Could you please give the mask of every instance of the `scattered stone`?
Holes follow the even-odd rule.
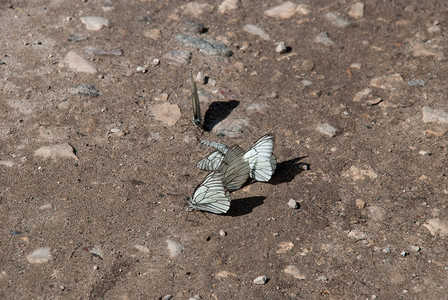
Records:
[[[321,32],[315,37],[314,42],[319,43],[321,43],[325,45],[326,46],[336,46],[336,43],[332,41],[329,37],[328,33],[326,32]]]
[[[140,66],[139,65],[136,69],[137,72],[142,73],[146,73],[147,71],[148,70],[144,67]]]
[[[215,126],[214,126],[212,131],[217,135],[220,136],[225,136],[233,138],[234,137],[239,137],[243,136],[243,128],[249,124],[248,120],[245,118],[227,118]]]
[[[198,72],[197,76],[195,77],[195,81],[199,83],[204,84],[206,83],[206,79],[207,79],[205,75],[201,72]]]
[[[410,81],[409,82],[408,80],[407,85],[412,86],[423,86],[425,85],[425,81],[420,79],[415,79]]]
[[[302,62],[301,66],[304,71],[311,71],[313,70],[315,66],[314,62],[308,59]]]
[[[281,19],[288,19],[292,17],[296,12],[296,8],[297,8],[296,4],[293,3],[289,1],[288,1],[269,9],[264,12],[265,15],[271,17]]]
[[[189,300],[199,300],[203,298],[199,295],[195,295],[195,296],[189,298]]]
[[[42,205],[39,207],[39,210],[51,209],[52,207],[53,206],[49,203]]]
[[[361,64],[359,63],[352,63],[350,66],[351,69],[355,69],[360,70],[361,68]]]
[[[37,264],[48,262],[52,257],[50,250],[50,248],[46,247],[48,248],[40,248],[36,250],[27,256],[26,258],[30,263]]]
[[[185,32],[186,31],[196,34],[198,33],[201,34],[207,32],[207,29],[204,25],[191,20],[187,20],[185,24],[186,24]]]
[[[275,44],[277,45],[275,51],[278,53],[283,53],[287,52],[287,48],[284,42],[279,42]]]
[[[67,41],[72,42],[78,42],[86,40],[87,39],[83,36],[79,34],[71,34],[67,40]]]
[[[404,257],[409,255],[409,252],[404,251],[399,254]]]
[[[184,247],[180,244],[176,242],[172,241],[168,239],[166,241],[168,249],[170,253],[170,257],[172,258],[176,257],[180,255],[184,249]]]
[[[268,279],[266,276],[261,276],[257,277],[257,278],[253,280],[253,283],[257,285],[262,285],[267,284],[265,283],[269,280]]]
[[[418,246],[416,245],[412,245],[414,246],[411,246],[411,248],[414,252],[418,252],[422,249]]]
[[[332,12],[330,12],[326,14],[325,17],[333,26],[340,28],[344,28],[350,25],[350,21],[349,21],[340,14],[338,13]]]
[[[441,31],[440,27],[437,25],[433,25],[427,28],[428,33],[433,34],[440,33]]]
[[[353,230],[352,230],[348,233],[348,237],[358,240],[363,240],[367,238],[367,234],[365,232],[355,229]]]
[[[173,298],[173,296],[168,294],[169,295],[165,295],[162,299],[163,300],[172,300]]]
[[[227,235],[227,232],[223,230],[220,230],[219,233],[219,235],[223,237]]]
[[[177,121],[181,118],[181,112],[178,106],[179,105],[166,103],[157,104],[152,107],[151,112],[155,119],[160,121],[168,125],[169,126],[174,126]]]
[[[438,236],[443,237],[448,235],[448,222],[444,220],[441,220],[437,218],[433,218],[424,223],[423,226],[428,229],[433,236]]]
[[[227,278],[231,276],[237,278],[238,276],[234,273],[224,270],[219,272],[215,275],[216,278],[221,279]]]
[[[97,31],[102,29],[104,26],[109,27],[110,25],[109,20],[105,18],[101,17],[93,16],[85,16],[87,17],[82,17],[80,18],[81,22],[85,25],[87,30],[93,31]]]
[[[269,106],[268,104],[264,103],[252,103],[246,106],[246,110],[249,112],[257,112],[261,113],[265,111]]]
[[[294,244],[290,241],[286,242],[282,242],[277,245],[281,248],[276,251],[277,254],[283,254],[289,252],[294,246]]]
[[[290,199],[288,202],[288,206],[293,209],[297,209],[299,206],[297,202],[293,199]]]
[[[75,92],[79,95],[87,96],[92,97],[98,97],[100,94],[100,92],[95,86],[91,85],[83,84],[79,84],[74,87]]]
[[[160,38],[161,34],[161,30],[157,29],[151,29],[146,31],[145,30],[144,35],[145,37],[150,38],[154,40],[156,40]]]
[[[206,3],[190,2],[180,7],[182,9],[183,13],[191,16],[197,18],[201,16],[203,14],[207,14],[212,12],[214,8],[212,5]]]
[[[14,236],[22,234],[22,232],[17,230],[10,230],[10,235]]]
[[[441,109],[434,109],[428,106],[424,106],[422,109],[422,119],[424,123],[433,123],[448,124],[448,114],[445,110]]]
[[[123,50],[119,49],[105,50],[101,48],[93,46],[88,46],[83,48],[84,52],[84,53],[92,55],[99,55],[118,56],[122,56],[123,54]]]
[[[350,177],[355,181],[360,180],[364,180],[368,178],[372,179],[376,179],[378,176],[372,169],[370,166],[366,169],[362,169],[358,167],[354,166],[351,166],[349,170],[345,171],[342,175],[344,177]]]
[[[310,92],[309,91],[308,96],[312,99],[316,99],[320,97],[322,93],[320,90],[314,90]]]
[[[10,161],[0,160],[0,166],[12,167],[14,166],[14,162]]]
[[[162,57],[162,58],[168,60],[169,63],[179,64],[184,65],[189,64],[190,60],[191,60],[192,52],[184,50],[177,50],[166,53]]]
[[[387,247],[383,249],[382,252],[386,254],[389,253],[393,252],[392,251],[391,248]]]
[[[53,158],[51,159],[58,158],[73,158],[71,159],[79,160],[77,156],[75,155],[75,151],[73,147],[67,143],[62,143],[64,144],[58,144],[49,146],[45,146],[38,149],[34,152],[35,157],[36,156],[43,157],[44,159]]]
[[[160,64],[160,60],[158,58],[154,58],[152,61],[152,63],[155,67],[156,66]]]
[[[330,137],[333,137],[337,135],[338,129],[334,127],[327,123],[323,123],[325,124],[319,124],[316,128],[316,130],[322,134],[326,135]]]
[[[352,5],[350,11],[349,10],[348,15],[354,18],[358,19],[363,17],[364,15],[364,4],[361,2],[357,2],[353,4]]]
[[[154,98],[155,101],[159,101],[163,102],[168,100],[169,95],[166,93],[162,93],[160,94]]]
[[[312,85],[312,81],[308,80],[303,80],[299,82],[301,83],[299,84],[302,84],[304,86],[308,86]]]
[[[295,266],[293,265],[289,265],[282,271],[285,272],[287,274],[291,275],[297,279],[303,280],[306,279],[306,276],[301,273],[299,269]]]
[[[95,265],[93,267],[94,270],[99,270],[99,266]]]
[[[428,129],[424,131],[424,134],[427,135],[433,135],[439,137],[443,136],[448,132],[448,128],[436,127],[437,128]]]
[[[356,205],[358,209],[362,209],[365,208],[366,204],[363,200],[359,199],[356,199],[355,201],[355,205]]]
[[[353,99],[354,102],[359,102],[363,100],[365,98],[369,96],[372,92],[373,91],[369,88],[366,88],[361,91],[357,93]]]
[[[270,39],[269,35],[263,30],[259,27],[251,24],[246,24],[243,28],[243,30],[247,32],[258,36],[264,40],[269,41]]]
[[[201,52],[207,55],[217,55],[229,57],[233,54],[231,50],[223,43],[211,40],[207,40],[200,38],[192,36],[181,34],[177,34],[174,39],[175,41],[184,45],[192,47],[197,49]]]
[[[374,220],[375,221],[379,221],[383,220],[386,214],[385,210],[383,208],[376,206],[371,206],[369,207],[368,208],[368,216]]]
[[[412,51],[412,55],[416,57],[433,57],[437,60],[444,60],[444,49],[443,47],[429,41],[423,42],[419,40],[420,41],[411,41],[410,43]]]
[[[240,4],[240,0],[225,0],[219,5],[218,10],[218,12],[222,14],[224,14],[230,12],[230,11],[238,9],[238,8]]]
[[[298,6],[297,4],[296,12],[300,14],[305,16],[309,14],[311,11],[308,5],[304,4],[299,4]]]
[[[100,247],[94,246],[87,246],[89,247],[84,247],[83,250],[89,253],[93,256],[102,260],[103,260],[104,255],[103,251]]]
[[[151,250],[147,247],[143,245],[136,244],[135,247],[138,250],[144,253],[149,253],[150,251]]]
[[[372,79],[370,83],[371,86],[391,91],[393,91],[403,87],[404,85],[404,81],[401,75],[399,73],[387,76],[383,76],[377,77]]]
[[[99,71],[98,70],[92,63],[81,56],[75,52],[71,51],[65,56],[64,61],[64,63],[68,65],[68,67],[78,72],[83,72],[91,74],[95,74]]]

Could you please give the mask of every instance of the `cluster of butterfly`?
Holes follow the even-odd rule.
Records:
[[[195,190],[192,197],[188,197],[187,199],[190,210],[200,210],[219,214],[226,213],[230,207],[230,196],[229,192],[239,189],[246,182],[249,177],[255,180],[266,182],[270,180],[276,168],[276,157],[272,154],[274,145],[274,134],[266,134],[245,151],[237,145],[229,147],[226,145],[206,140],[199,140],[202,144],[218,149],[197,163],[199,169],[211,171],[200,185]]]

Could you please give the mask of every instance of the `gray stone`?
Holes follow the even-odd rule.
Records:
[[[240,0],[225,0],[219,5],[218,9],[218,12],[222,14],[224,14],[230,11],[238,9],[238,8],[240,4]]]
[[[83,48],[84,52],[84,53],[92,55],[101,55],[118,56],[122,56],[123,54],[123,50],[119,49],[104,50],[104,49],[94,46],[87,46]]]
[[[293,199],[290,199],[288,202],[288,206],[293,209],[297,209],[299,206],[297,202]]]
[[[176,50],[167,53],[162,56],[162,58],[168,60],[169,63],[184,65],[189,63],[191,59],[192,53],[192,52],[184,50]]]
[[[87,30],[93,31],[97,31],[102,29],[102,28],[106,26],[110,26],[108,19],[102,17],[92,16],[87,16],[85,17],[81,17],[80,19],[82,23],[86,25]]]
[[[265,31],[259,27],[251,24],[247,24],[242,28],[247,32],[258,36],[264,40],[268,41],[270,38],[268,34]]]
[[[407,82],[407,85],[412,86],[423,86],[427,83],[423,80],[421,79],[413,79],[415,80],[411,80]]]
[[[35,157],[36,156],[43,157],[44,159],[53,158],[71,158],[77,160],[79,160],[77,156],[75,155],[73,147],[67,143],[62,143],[64,144],[58,144],[49,146],[45,146],[38,149],[34,152]]]
[[[422,109],[422,118],[423,122],[427,123],[431,123],[448,124],[448,114],[445,110],[441,109],[434,109],[428,106],[424,106]]]
[[[264,12],[265,15],[271,17],[281,19],[288,19],[292,17],[296,13],[296,9],[297,5],[289,1],[288,1],[269,9]]]
[[[326,135],[330,137],[333,137],[337,135],[338,129],[334,127],[327,123],[323,123],[325,124],[319,124],[316,128],[316,130],[322,134]]]
[[[262,285],[266,284],[266,283],[268,279],[266,276],[261,276],[257,277],[256,279],[254,279],[253,283],[257,285]]]
[[[77,94],[87,96],[94,97],[98,97],[100,94],[100,92],[95,86],[91,85],[83,84],[79,84],[81,85],[76,85],[74,88],[77,93]]]
[[[233,54],[231,50],[223,43],[211,40],[205,40],[205,39],[187,35],[179,34],[175,36],[174,40],[179,43],[188,46],[198,49],[203,53],[207,55],[217,55],[229,57]]]
[[[336,43],[332,41],[329,37],[328,33],[324,32],[320,33],[315,37],[314,42],[319,43],[321,43],[325,45],[326,46],[336,46]]]
[[[340,14],[338,13],[332,12],[330,12],[326,14],[325,17],[333,26],[340,28],[344,28],[350,25],[350,21],[349,21]]]
[[[167,245],[167,247],[170,253],[170,257],[172,258],[176,257],[180,255],[184,249],[184,247],[180,244],[171,240],[167,239],[166,241]]]
[[[27,256],[26,258],[30,263],[37,264],[48,262],[52,257],[50,250],[50,248],[46,247],[48,248],[40,248],[36,250]]]
[[[65,56],[64,60],[65,64],[67,64],[69,68],[70,68],[78,72],[83,72],[91,74],[95,74],[99,71],[98,70],[91,62],[87,60],[83,57],[75,52],[71,51]]]

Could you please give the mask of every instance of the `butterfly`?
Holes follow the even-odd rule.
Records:
[[[275,139],[273,134],[268,134],[263,136],[244,152],[243,160],[247,162],[250,168],[249,175],[252,178],[258,181],[266,182],[270,180],[276,168],[276,157],[272,153]],[[200,139],[200,142],[205,145],[219,150],[212,153],[208,156],[202,159],[197,164],[198,169],[210,170],[217,170],[221,164],[229,148],[228,146],[211,141]]]
[[[240,189],[242,185],[246,182],[249,177],[249,172],[250,170],[249,165],[244,159],[244,150],[236,145],[227,149],[227,150],[220,163],[218,167],[218,171],[224,174],[224,182],[226,187],[228,191],[232,191]]]
[[[230,196],[229,191],[225,188],[224,181],[224,176],[220,171],[215,171],[208,174],[203,181],[195,190],[192,196],[187,198],[187,202],[190,210],[198,210],[205,211],[218,214],[222,214],[227,212],[230,207]]]
[[[192,97],[193,113],[193,123],[200,128],[204,127],[203,126],[203,119],[202,121],[200,106],[199,99],[196,82],[194,81],[192,71],[190,74],[190,80]]]

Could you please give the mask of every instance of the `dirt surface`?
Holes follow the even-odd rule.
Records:
[[[349,16],[353,1],[307,1],[308,14],[301,10],[283,19],[266,16],[264,11],[282,3],[275,1],[242,1],[236,9],[219,14],[220,1],[209,1],[210,6],[188,12],[186,1],[39,1],[1,1],[0,6],[0,175],[0,299],[161,299],[171,294],[175,300],[198,296],[209,299],[446,299],[448,282],[446,240],[448,233],[446,147],[446,120],[442,116],[434,122],[424,122],[423,107],[447,111],[446,17],[448,6],[442,1],[364,1],[364,17]],[[232,194],[231,210],[224,215],[186,211],[186,198],[208,173],[194,167],[197,161],[212,151],[196,142],[198,136],[230,145],[238,144],[245,148],[269,131],[276,136],[275,152],[279,165],[270,183],[252,182]],[[203,114],[207,114],[206,131],[201,134],[192,124],[189,72],[206,74],[210,81],[198,84]],[[173,40],[180,33],[222,42],[234,53],[231,57],[208,55]],[[76,71],[63,62],[70,50],[80,54],[100,70],[95,74]],[[76,152],[45,158],[35,152],[38,148],[68,143]],[[109,19],[110,26],[92,32],[79,19],[84,16],[100,16]],[[192,51],[188,64],[172,63],[162,55],[174,50]],[[247,23],[261,27],[272,38],[268,41],[242,30]],[[124,55],[97,55],[84,52],[88,45],[106,50],[121,49]],[[157,115],[156,105],[168,103],[176,125]],[[98,97],[76,94],[76,85],[93,85],[100,93]],[[325,14],[336,11],[351,24],[341,27],[334,25]],[[181,254],[171,258],[167,240],[180,244]],[[316,37],[326,31],[334,46],[316,42]],[[284,41],[289,50],[281,55],[274,50],[278,41]],[[36,260],[30,254],[41,248],[50,252]],[[252,283],[260,275],[269,279],[263,286]],[[330,132],[324,135],[317,127],[329,123]],[[297,210],[287,206],[291,198],[301,204]],[[205,33],[193,33],[199,23],[208,29]],[[365,98],[354,98],[366,88],[372,89]],[[85,38],[74,42],[70,35]],[[183,117],[174,114],[178,107]]]

